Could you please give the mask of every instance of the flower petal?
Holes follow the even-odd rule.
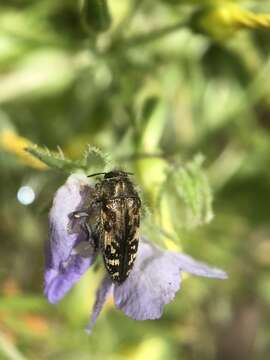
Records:
[[[207,266],[207,265],[197,261],[186,255],[163,250],[147,241],[140,241],[137,257],[134,267],[126,281],[120,285],[115,285],[114,290],[114,297],[116,306],[124,312],[128,316],[136,320],[156,319],[161,317],[165,305],[172,301],[176,293],[180,289],[181,275],[181,271],[187,271],[193,274],[203,276],[214,277],[222,279],[226,278],[226,273],[221,270]]]
[[[50,228],[49,235],[49,240],[46,245],[45,252],[46,256],[45,267],[45,287],[44,292],[50,302],[55,303],[59,301],[70,289],[74,285],[93,262],[96,256],[93,245],[92,255],[89,251],[89,257],[82,256],[76,249],[80,243],[88,241],[90,245],[95,241],[92,239],[88,239],[88,233],[81,228],[78,220],[76,224],[76,231],[74,230],[75,224],[69,229],[70,222],[69,215],[71,212],[84,207],[91,196],[92,188],[89,184],[88,180],[86,176],[74,174],[69,177],[64,185],[57,190],[49,217]]]
[[[109,293],[112,287],[112,283],[111,279],[107,276],[105,276],[98,289],[96,294],[96,298],[92,313],[91,318],[88,325],[86,329],[86,332],[90,335],[98,317],[103,307]]]
[[[190,273],[194,275],[220,279],[227,279],[228,277],[227,273],[220,269],[214,267],[210,267],[210,266],[202,262],[200,262],[185,254],[179,253],[174,253],[177,258],[181,267],[182,271]]]
[[[115,305],[124,312],[128,316],[136,320],[156,319],[161,317],[164,305],[172,301],[176,293],[180,288],[180,267],[176,258],[169,252],[163,251],[149,242],[144,242],[140,241],[137,257],[134,267],[126,281],[120,285],[115,285],[114,292]]]

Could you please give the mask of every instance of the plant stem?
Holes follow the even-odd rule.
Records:
[[[186,23],[182,21],[180,22],[176,22],[178,23],[172,25],[166,26],[157,30],[145,34],[141,34],[133,37],[125,38],[127,39],[118,40],[118,43],[114,43],[111,48],[112,51],[119,50],[127,49],[133,47],[144,45],[168,35],[184,27],[185,27]]]

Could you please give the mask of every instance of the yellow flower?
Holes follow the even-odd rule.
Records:
[[[237,4],[230,3],[218,6],[212,6],[197,13],[193,21],[196,27],[202,29],[214,37],[220,39],[228,38],[230,36],[240,29],[257,29],[261,28],[270,29],[270,14],[257,14],[250,11],[240,8]]]
[[[9,129],[5,130],[3,130],[0,134],[0,147],[4,150],[10,153],[14,154],[19,158],[26,164],[32,167],[39,169],[46,169],[47,167],[46,165],[37,159],[36,159],[30,154],[25,151],[26,146],[27,147],[34,146],[34,144],[29,140],[16,134],[15,132]]]

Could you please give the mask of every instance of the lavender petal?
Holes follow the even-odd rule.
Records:
[[[60,187],[56,193],[50,213],[49,218],[50,227],[49,236],[49,240],[46,245],[45,254],[46,258],[45,263],[45,283],[44,292],[50,303],[57,303],[71,288],[91,265],[95,259],[96,255],[93,244],[93,249],[92,256],[89,251],[89,256],[85,257],[75,251],[77,246],[82,242],[89,241],[89,245],[95,241],[92,238],[88,239],[87,233],[80,228],[80,224],[76,223],[76,232],[69,228],[70,223],[69,214],[78,209],[82,208],[88,200],[91,195],[92,189],[88,182],[87,176],[73,174],[69,177],[64,185]]]
[[[196,260],[189,256],[185,254],[179,253],[175,253],[174,255],[178,260],[182,271],[190,273],[194,275],[212,278],[223,279],[227,279],[228,277],[227,273],[220,269],[215,267],[212,267],[202,262]]]
[[[114,290],[114,297],[116,306],[124,312],[128,316],[136,320],[156,319],[161,317],[164,305],[172,301],[176,293],[180,288],[180,268],[177,259],[168,252],[163,251],[157,247],[150,243],[140,241],[137,257],[135,261],[134,267],[126,281],[120,285],[115,285]]]
[[[46,271],[45,276],[45,287],[44,292],[48,299],[50,303],[54,304],[61,300],[65,295],[78,281],[85,272],[86,272],[93,262],[93,258],[84,258],[80,256],[76,256],[72,255],[68,261],[67,267],[59,270],[50,269]]]
[[[225,272],[219,269],[210,267],[193,259],[188,255],[176,253],[169,251],[164,251],[152,243],[145,241],[140,241],[137,257],[135,261],[134,267],[126,281],[120,285],[115,285],[114,290],[114,297],[116,306],[124,312],[128,316],[136,320],[156,319],[161,317],[165,305],[172,301],[176,293],[180,289],[181,275],[181,271],[186,271],[196,275],[225,279],[227,276]]]

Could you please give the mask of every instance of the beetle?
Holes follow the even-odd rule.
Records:
[[[108,172],[89,175],[90,177],[100,175],[104,175],[103,179],[96,183],[91,202],[88,209],[76,211],[70,215],[77,218],[86,217],[85,225],[88,232],[94,237],[96,246],[101,251],[106,269],[113,282],[120,284],[125,281],[133,267],[138,248],[139,239],[140,217],[141,200],[132,182],[129,177],[130,173],[120,170],[116,170]],[[95,215],[94,226],[92,216],[93,208],[95,208]]]

